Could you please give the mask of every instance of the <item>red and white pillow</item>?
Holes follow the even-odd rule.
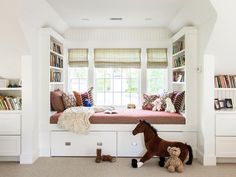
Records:
[[[184,106],[184,101],[185,91],[180,91],[182,92],[179,92],[175,95],[173,103],[175,107],[177,113],[178,112],[182,111],[182,110]]]
[[[142,109],[145,110],[152,110],[154,106],[154,103],[153,102],[159,97],[156,95],[151,95],[143,94],[143,102]]]

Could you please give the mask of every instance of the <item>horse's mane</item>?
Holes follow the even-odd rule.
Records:
[[[147,122],[144,120],[143,122],[151,128],[151,129],[155,134],[157,137],[157,132],[156,128],[155,128],[148,122]]]

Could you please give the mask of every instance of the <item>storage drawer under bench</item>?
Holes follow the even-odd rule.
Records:
[[[87,135],[72,133],[65,131],[52,131],[51,134],[51,156],[96,156],[96,153],[97,143],[102,143],[102,154],[107,154],[111,155],[116,156],[116,132],[91,132]]]

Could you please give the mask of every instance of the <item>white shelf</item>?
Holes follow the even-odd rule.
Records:
[[[21,91],[23,89],[20,87],[18,88],[0,88],[0,91]]]
[[[215,110],[215,113],[218,114],[227,114],[228,113],[229,114],[236,113],[236,108],[230,108],[232,109],[229,108],[227,109]]]
[[[59,71],[63,71],[63,68],[56,67],[52,66],[50,66],[50,69],[59,70]]]
[[[185,68],[185,66],[182,66],[178,67],[172,68],[173,72],[175,70],[184,70]]]
[[[182,50],[172,55],[172,57],[175,57],[179,55],[183,55],[185,53],[185,49]]]
[[[216,91],[236,91],[236,88],[215,88]]]
[[[65,83],[63,82],[50,82],[50,85],[63,85]]]
[[[50,52],[58,56],[63,58],[64,56],[63,55],[56,52],[52,50],[50,50]]]
[[[21,110],[0,110],[0,114],[14,114],[12,113],[17,114],[18,112],[18,114],[22,112]]]
[[[183,85],[186,83],[184,82],[172,82],[172,84],[176,84]]]

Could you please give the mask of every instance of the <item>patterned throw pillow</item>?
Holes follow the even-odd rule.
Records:
[[[87,92],[82,93],[81,96],[82,97],[83,105],[86,105],[84,103],[87,98],[91,104],[92,105],[94,105],[93,92],[93,87],[90,87]]]
[[[159,97],[156,95],[151,95],[143,94],[143,101],[144,99],[142,107],[143,110],[152,110],[152,109],[154,106],[153,102]]]
[[[76,102],[75,98],[73,94],[69,94],[63,93],[62,95],[62,99],[65,107],[66,109],[72,107],[76,107]]]
[[[82,96],[79,92],[75,91],[73,91],[74,95],[76,99],[76,105],[79,106],[83,106],[83,103]]]
[[[60,90],[54,90],[56,91],[51,91],[50,96],[50,98],[52,110],[59,112],[63,112],[65,109],[65,107],[63,103],[62,96],[63,92]]]
[[[176,112],[180,112],[182,107],[184,106],[182,106],[184,102],[185,91],[181,91],[183,92],[178,92],[176,95],[173,103],[175,107],[176,111]]]

